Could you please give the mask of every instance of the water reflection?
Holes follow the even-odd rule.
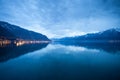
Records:
[[[107,52],[102,51],[98,49],[88,49],[84,47],[76,46],[66,46],[58,44],[52,45],[54,44],[51,44],[47,46],[47,44],[37,44],[33,45],[26,45],[18,46],[12,45],[12,47],[8,46],[9,47],[3,47],[0,49],[2,52],[0,56],[0,61],[6,61],[8,62],[0,63],[0,80],[118,80],[120,79],[119,74],[120,76],[120,55],[107,54]],[[23,55],[24,54],[26,53],[30,53],[30,54]],[[19,56],[24,55],[18,58],[16,58],[14,57],[18,57]],[[42,49],[43,50],[38,50],[38,49]],[[10,59],[12,59],[12,60],[8,60]],[[39,51],[34,51],[37,50]],[[15,59],[14,59],[11,58],[15,58]]]
[[[120,43],[103,43],[105,42],[99,43],[94,42],[90,43],[73,43],[75,42],[71,43],[72,42],[68,43],[70,42],[64,42],[60,41],[62,42],[53,42],[53,44],[58,44],[65,45],[67,48],[67,46],[71,46],[84,47],[88,49],[93,49],[106,51],[106,52],[115,54],[116,53],[120,52]]]
[[[44,41],[44,44],[38,41],[27,41],[29,42],[25,41],[27,42],[22,41],[23,44],[19,45],[13,44],[9,44],[0,46],[0,62],[3,62],[16,57],[20,56],[24,54],[38,50],[44,48],[48,45],[48,42],[45,43]],[[77,44],[74,44],[62,42],[57,43],[55,42],[51,44],[60,44],[65,46],[61,46],[64,48],[62,49],[68,49],[69,53],[72,53],[73,51],[82,52],[80,51],[85,51],[89,50],[89,52],[97,52],[102,51],[102,50],[107,52],[110,53],[114,54],[117,53],[119,54],[120,52],[120,44],[115,44],[99,43],[95,43],[83,44],[85,43],[79,44],[81,43]],[[20,40],[19,42],[21,43],[21,42]],[[53,47],[56,48],[58,47]],[[52,49],[52,46],[51,47]]]
[[[44,48],[49,44],[47,43],[40,43],[38,44],[24,44],[20,46],[19,44],[19,46],[15,44],[9,44],[8,46],[8,44],[0,47],[0,62],[3,62],[13,58],[15,58],[25,54],[31,52]]]
[[[118,80],[120,79],[119,74],[120,76],[120,55],[116,55],[108,54],[106,52],[94,49],[89,49],[82,47],[69,46],[59,45],[61,44],[54,45],[50,44],[45,48],[44,49],[33,52],[30,52],[30,54],[27,54],[15,59],[11,60],[8,61],[4,63],[0,63],[0,80]]]

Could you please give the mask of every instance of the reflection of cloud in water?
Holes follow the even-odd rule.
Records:
[[[82,53],[83,51],[89,51],[89,52],[99,52],[99,50],[96,50],[96,49],[88,49],[83,47],[69,46],[67,47],[68,48],[68,50],[71,50],[71,51],[81,51]],[[66,47],[66,46],[65,46]]]
[[[95,49],[88,49],[84,47],[72,46],[66,46],[58,44],[54,45],[51,44],[49,45],[44,49],[39,52],[43,53],[47,53],[48,51],[61,50],[61,49],[64,50],[59,52],[62,52],[67,53],[76,52],[99,52],[99,50]],[[64,52],[64,51],[65,51],[66,52]]]
[[[40,58],[45,56],[46,55],[52,56],[55,55],[65,55],[63,54],[68,55],[76,55],[77,54],[82,55],[86,55],[87,53],[88,56],[92,54],[93,55],[102,55],[102,58],[105,57],[103,55],[111,55],[109,54],[102,54],[105,53],[109,53],[104,51],[104,50],[92,48],[94,49],[91,48],[91,49],[85,47],[77,46],[68,45],[70,46],[66,45],[68,46],[64,45],[58,44],[49,44],[46,48],[32,52],[32,53],[25,55],[23,56],[25,57],[21,56],[22,58],[26,58],[27,57],[31,59],[36,59],[34,60],[39,59],[40,59]],[[105,58],[106,60],[106,57]]]

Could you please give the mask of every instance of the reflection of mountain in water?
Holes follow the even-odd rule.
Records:
[[[56,43],[56,42],[64,45],[68,45],[79,46],[85,47],[89,49],[97,49],[107,51],[105,52],[115,53],[119,51],[120,51],[120,46],[119,48],[120,44],[120,32],[119,28],[114,29],[113,27],[113,29],[109,29],[101,32],[95,33],[90,33],[85,35],[72,37],[66,37],[58,39],[54,39],[55,43]]]
[[[99,42],[90,42],[86,43],[80,42],[72,42],[66,41],[68,42],[64,41],[60,41],[58,42],[53,42],[56,44],[60,44],[68,46],[73,46],[84,47],[90,49],[96,49],[103,50],[110,53],[115,53],[120,52],[120,43],[113,43]]]
[[[0,62],[3,62],[13,58],[15,58],[27,53],[35,51],[46,47],[48,44],[47,43],[45,44],[28,44],[20,46],[17,46],[13,44],[9,45],[5,47],[0,47]]]

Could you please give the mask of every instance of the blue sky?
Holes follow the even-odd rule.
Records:
[[[2,21],[6,21],[13,24],[18,25],[26,29],[32,30],[46,35],[50,38],[56,37],[73,36],[78,35],[82,35],[91,32],[95,32],[105,30],[111,28],[119,28],[120,26],[120,1],[118,0],[0,0],[0,20]]]

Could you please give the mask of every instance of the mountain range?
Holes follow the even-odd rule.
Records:
[[[13,40],[17,39],[30,40],[43,40],[48,41],[50,40],[46,37],[48,36],[42,35],[44,34],[34,32],[29,30],[24,29],[18,26],[10,24],[10,23],[2,21],[0,21],[0,39],[4,39],[2,38]]]
[[[70,46],[84,47],[88,49],[92,49],[103,50],[110,53],[116,53],[120,51],[120,46],[119,48],[120,44],[120,29],[118,28],[111,28],[113,29],[109,29],[101,32],[94,33],[90,33],[85,35],[72,37],[66,37],[57,39],[53,39],[53,44],[61,44],[67,46],[65,47]]]
[[[81,43],[90,42],[120,42],[120,29],[118,28],[111,28],[113,29],[109,29],[101,32],[95,33],[90,33],[85,35],[72,37],[66,37],[58,39],[54,39],[54,41],[58,41],[71,42],[83,42]]]
[[[118,28],[111,28],[113,29],[109,29],[101,32],[95,33],[90,33],[85,35],[72,37],[67,37],[56,39],[52,40],[56,42],[72,43],[82,43],[95,42],[93,43],[98,42],[120,42],[120,29]],[[46,41],[50,41],[50,39],[46,38],[48,37],[44,35],[40,33],[39,33],[24,29],[18,26],[10,24],[10,23],[2,21],[0,21],[0,39],[4,38],[7,39],[14,40],[18,39],[29,40],[37,40],[41,41],[39,40]]]

